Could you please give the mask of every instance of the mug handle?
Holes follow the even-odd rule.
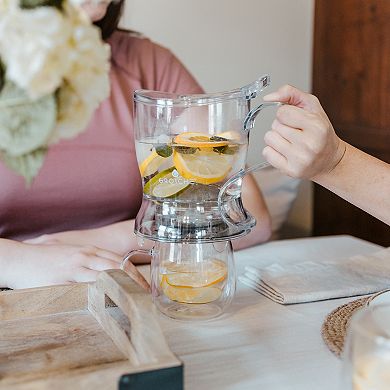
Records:
[[[145,254],[151,256],[153,256],[153,249],[148,250],[144,249],[136,249],[128,252],[124,257],[121,263],[120,269],[126,272],[125,269],[126,264],[130,259],[132,257],[137,254]]]
[[[243,127],[243,132],[247,132],[254,127],[255,120],[258,114],[264,109],[270,107],[278,107],[283,105],[286,103],[278,102],[265,102],[260,104],[251,110],[249,112],[245,118],[244,120]]]
[[[228,180],[225,183],[220,189],[218,197],[218,208],[225,223],[232,227],[245,230],[249,230],[255,226],[256,220],[244,207],[241,200],[241,190],[242,180],[245,175],[252,172],[272,166],[267,162],[262,162],[245,169],[242,169]],[[244,121],[242,131],[247,132],[254,127],[255,120],[258,114],[264,109],[270,107],[277,107],[285,104],[281,102],[264,102],[249,111]],[[242,217],[238,219],[233,217]]]
[[[262,163],[256,164],[246,169],[242,169],[235,175],[230,178],[221,188],[218,195],[218,208],[225,223],[232,227],[235,227],[242,230],[251,230],[256,224],[256,220],[243,206],[241,199],[241,192],[242,178],[247,174],[251,172],[266,168],[271,164],[264,162]],[[238,220],[233,218],[232,215],[237,216],[244,216],[244,219]]]

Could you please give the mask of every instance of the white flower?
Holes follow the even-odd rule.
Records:
[[[66,80],[71,82],[75,88],[85,101],[89,101],[93,106],[97,107],[97,102],[103,100],[109,94],[109,81],[108,77],[109,69],[110,49],[108,44],[101,44],[100,32],[97,27],[89,25],[88,21],[83,23],[75,23],[72,27],[72,36],[73,44],[75,49],[73,53],[72,65],[65,77]]]
[[[69,58],[70,54],[69,40],[72,33],[70,25],[59,10],[53,7],[39,7],[32,9],[17,9],[12,8],[0,17],[0,36],[5,38],[0,40],[0,56],[6,65],[6,77],[28,93],[34,99],[51,93],[60,86],[63,77],[71,65]]]
[[[57,142],[61,139],[74,137],[87,127],[88,123],[93,112],[78,94],[71,84],[64,84],[59,91],[57,95],[58,107],[57,122],[48,143],[51,144]]]
[[[19,4],[19,0],[0,0],[0,16],[10,9],[14,9],[18,8]]]
[[[0,125],[0,157],[6,164],[29,180],[35,176],[43,159],[47,146],[64,138],[73,137],[86,128],[93,113],[98,106],[109,94],[109,68],[110,50],[108,45],[102,42],[99,29],[93,26],[84,12],[69,2],[79,0],[63,0],[61,10],[51,6],[37,6],[31,9],[22,9],[19,5],[19,0],[0,0],[0,58],[5,67],[5,82],[9,85],[15,84],[21,91],[16,100],[4,89],[0,96]],[[24,100],[21,105],[21,96]],[[39,112],[36,107],[42,108]]]
[[[95,26],[91,26],[88,21],[78,19],[78,14],[74,13],[74,9],[70,8],[68,12],[74,16],[68,20],[73,21],[72,32],[72,45],[74,49],[71,54],[71,65],[68,71],[64,76],[64,84],[61,88],[58,94],[59,106],[58,123],[51,139],[49,143],[55,142],[60,138],[69,138],[75,135],[86,127],[91,116],[102,100],[108,96],[110,88],[109,81],[109,66],[110,50],[108,44],[101,44],[100,32]]]
[[[83,5],[84,0],[69,0],[71,4],[77,7],[81,7],[82,3]]]
[[[91,25],[85,13],[66,2],[63,3],[64,11],[60,11],[54,7],[43,6],[32,9],[22,9],[15,7],[14,0],[0,0],[8,10],[0,16],[0,36],[5,38],[0,40],[0,57],[6,65],[6,77],[28,93],[31,98],[35,99],[55,91],[61,84],[63,79],[75,71],[75,63],[82,61],[96,61],[96,69],[104,62],[105,72],[107,72],[108,52],[107,46],[102,44],[99,33],[96,27]],[[80,64],[87,74],[91,66]],[[91,91],[90,87],[85,90]]]

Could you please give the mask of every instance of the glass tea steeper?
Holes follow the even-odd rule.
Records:
[[[228,180],[244,170],[249,139],[249,131],[258,112],[264,107],[276,103],[263,103],[250,112],[250,101],[269,84],[270,80],[267,74],[249,85],[232,91],[210,94],[182,95],[143,90],[136,91],[134,95],[135,107],[135,137],[137,158],[143,182],[143,198],[142,205],[135,221],[135,231],[138,235],[149,239],[167,242],[189,242],[225,240],[235,238],[248,233],[255,224],[255,220],[246,211],[242,205],[239,181],[233,182],[236,196],[232,196],[231,187],[224,206],[218,205],[218,197],[220,190]]]
[[[250,106],[251,100],[270,83],[269,75],[265,75],[249,85],[231,91],[209,94],[183,95],[144,90],[139,90],[134,93],[135,109],[135,134],[136,152],[143,185],[143,201],[135,221],[135,231],[138,236],[155,241],[153,249],[147,252],[151,257],[151,277],[152,295],[155,305],[165,314],[174,318],[189,319],[210,318],[220,314],[231,300],[235,289],[235,270],[230,240],[247,234],[257,221],[243,207],[241,196],[241,179],[249,171],[245,169],[250,130],[258,113],[265,107],[280,103],[264,103],[251,110]],[[136,251],[128,254],[123,262],[123,268],[133,255]]]

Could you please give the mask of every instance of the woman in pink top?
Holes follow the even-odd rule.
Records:
[[[0,287],[20,288],[71,282],[94,281],[99,270],[118,268],[124,253],[137,246],[134,230],[134,219],[141,203],[142,193],[141,181],[135,154],[133,130],[133,109],[132,94],[135,89],[147,89],[189,94],[203,92],[201,87],[171,52],[138,35],[118,30],[117,26],[124,0],[111,3],[87,3],[83,6],[91,18],[101,28],[103,37],[111,45],[111,95],[96,111],[86,131],[74,139],[62,141],[50,148],[45,164],[31,187],[26,188],[22,177],[15,175],[0,162]],[[244,187],[244,202],[259,223],[252,233],[235,244],[237,248],[255,244],[267,240],[270,234],[270,219],[262,196],[253,179],[249,177]],[[133,278],[146,287],[146,282],[133,266]]]

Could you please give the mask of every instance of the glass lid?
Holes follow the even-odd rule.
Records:
[[[233,90],[207,94],[181,94],[162,92],[150,90],[136,90],[134,93],[134,100],[139,103],[148,104],[156,106],[176,106],[207,105],[228,100],[241,99],[249,100],[254,98],[271,83],[269,75],[264,75],[248,85]]]

